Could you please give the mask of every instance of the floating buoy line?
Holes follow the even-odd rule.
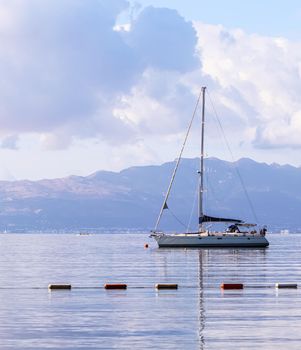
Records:
[[[298,283],[277,283],[273,285],[245,285],[241,283],[231,283],[221,283],[220,287],[223,291],[228,290],[258,289],[262,289],[264,288],[268,289],[272,288],[281,289],[298,289]],[[83,289],[94,289],[117,290],[127,290],[129,286],[125,283],[105,283],[102,288],[101,286],[82,287],[78,286],[73,288],[71,284],[49,284],[48,289],[52,291],[55,290],[60,290]],[[179,285],[175,283],[158,283],[153,286],[131,286],[130,289],[147,289],[154,288],[157,290],[177,290],[179,287]],[[189,289],[196,288],[196,286],[183,285],[180,289]],[[216,287],[214,287],[210,286],[205,289],[212,289]],[[43,289],[41,288],[25,288],[28,289]],[[14,288],[0,288],[1,289],[16,289]]]
[[[47,285],[49,291],[78,290],[97,290],[101,289],[108,290],[116,290],[139,289],[149,289],[162,290],[195,289],[200,288],[196,285],[179,285],[175,283],[157,283],[153,285],[133,285],[129,286],[125,283],[106,283],[102,286],[72,286],[71,284],[61,283],[51,283]],[[225,282],[218,285],[211,285],[207,286],[202,290],[209,290],[218,289],[218,287],[223,291],[239,290],[268,289],[298,289],[298,283],[279,283],[263,285],[262,284],[254,285],[256,284],[245,285],[241,283],[232,282],[226,283]],[[0,289],[3,290],[39,290],[45,290],[45,286],[36,287],[34,286],[28,286],[24,287],[22,286],[16,287],[2,286]]]

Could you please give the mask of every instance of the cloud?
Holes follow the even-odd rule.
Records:
[[[40,134],[40,140],[44,149],[47,150],[61,150],[69,147],[72,142],[72,140],[69,134],[63,133],[60,131],[55,134],[56,133],[46,133]]]
[[[301,146],[301,104],[299,96],[301,89],[301,42],[249,34],[239,29],[230,29],[219,26],[187,21],[176,11],[163,8],[148,7],[142,8],[131,17],[129,4],[122,0],[16,0],[0,1],[0,135],[2,148],[18,149],[13,156],[37,154],[37,159],[46,156],[44,168],[50,171],[56,166],[46,167],[49,158],[57,162],[58,153],[50,150],[67,150],[60,153],[60,168],[68,167],[66,159],[77,158],[79,154],[86,158],[95,151],[96,166],[119,169],[128,165],[165,161],[177,156],[201,86],[206,85],[220,117],[233,152],[255,157],[265,152],[268,161],[273,155],[270,149],[280,149],[272,160],[276,161],[282,151],[282,159],[286,160],[288,146],[295,149]],[[217,148],[220,136],[212,111],[209,98],[207,98],[206,149],[210,155],[224,156]],[[199,135],[194,135],[197,141],[189,156],[195,156],[199,141]],[[8,162],[19,164],[17,158],[12,159],[12,151],[7,153]],[[46,149],[51,151],[46,155],[42,152]],[[213,149],[207,146],[212,141]],[[36,146],[39,141],[42,149]]]
[[[116,112],[122,110],[125,97],[131,96],[144,79],[143,74],[152,68],[157,71],[172,71],[176,74],[190,71],[198,66],[195,55],[196,35],[191,23],[185,21],[176,11],[151,7],[143,9],[131,24],[129,30],[116,30],[116,20],[123,11],[129,11],[129,4],[122,0],[107,1],[103,0],[29,0],[0,1],[0,38],[1,42],[0,55],[0,119],[2,134],[41,133],[44,146],[58,149],[68,147],[74,138],[84,138],[99,137],[108,142],[134,142],[141,131],[140,126]],[[162,91],[163,95],[169,95],[169,91]]]
[[[301,147],[300,132],[301,103],[298,95],[301,90],[301,42],[293,42],[283,38],[265,37],[246,33],[239,29],[230,30],[224,27],[188,22],[175,10],[151,7],[142,8],[130,21],[130,6],[126,0],[86,0],[12,0],[0,2],[0,115],[2,147],[18,148],[18,135],[37,133],[44,149],[66,149],[76,140],[98,139],[112,146],[136,144],[139,150],[144,148],[140,145],[145,141],[145,149],[149,149],[150,139],[161,137],[162,146],[166,140],[175,140],[184,134],[201,86],[208,85],[210,94],[222,118],[227,134],[239,144],[248,143],[256,148]],[[208,120],[208,133],[217,138],[216,127]],[[118,24],[119,15],[128,13],[129,23]]]
[[[186,129],[194,107],[196,100],[195,96],[191,90],[191,86],[187,85],[183,78],[182,74],[169,71],[163,71],[149,68],[145,71],[138,84],[134,87],[129,95],[124,95],[122,106],[115,111],[120,117],[130,125],[134,125],[139,132],[140,137],[152,137],[158,134],[164,136],[181,133]]]
[[[195,23],[195,27],[198,33],[199,40],[198,45],[202,53],[203,73],[209,75],[216,83],[213,93],[219,109],[223,115],[223,121],[235,130],[239,125],[240,133],[236,133],[236,137],[243,139],[248,134],[248,141],[258,148],[266,148],[301,147],[301,102],[299,97],[301,89],[300,63],[301,59],[301,42],[293,42],[283,38],[267,37],[246,33],[239,29],[229,30],[221,26],[217,26]]]
[[[10,135],[8,136],[3,138],[1,143],[0,147],[4,149],[17,150],[19,148],[18,145],[19,138],[18,135]]]
[[[0,53],[0,70],[2,83],[0,87],[0,120],[4,127],[21,132],[50,130],[62,125],[84,119],[92,115],[98,106],[97,93],[110,96],[120,91],[128,90],[135,76],[136,68],[133,64],[133,54],[117,33],[112,28],[117,15],[125,7],[126,3],[122,1],[114,1],[110,7],[107,2],[70,0],[56,1],[39,1],[31,0],[24,2],[12,0],[5,10],[12,12],[11,17],[15,16],[13,29],[0,32],[0,38],[5,44]]]
[[[180,16],[177,11],[164,8],[158,9],[151,6],[144,9],[133,23],[129,36],[130,43],[141,58],[146,66],[152,67],[163,70],[174,70],[183,73],[197,68],[200,64],[195,55],[195,48],[197,41],[196,33],[190,22],[186,22],[183,17]]]

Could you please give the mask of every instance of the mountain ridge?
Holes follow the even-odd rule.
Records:
[[[118,172],[106,171],[97,171],[87,176],[72,175],[64,178],[36,180],[0,181],[0,229],[12,231],[17,230],[73,230],[83,228],[110,228],[115,227],[146,230],[152,228],[155,222],[176,161],[171,161],[159,165],[139,166],[129,167]],[[210,215],[238,216],[247,221],[257,221],[268,225],[274,230],[286,229],[299,230],[301,223],[299,216],[301,212],[301,168],[287,165],[260,163],[248,158],[243,158],[233,162],[226,161],[215,158],[206,158],[205,163],[205,182],[207,190],[205,194],[205,208]],[[183,158],[179,169],[173,190],[168,203],[170,210],[162,222],[162,228],[180,229],[179,222],[186,222],[191,215],[196,223],[196,208],[192,209],[195,199],[199,162],[198,158]],[[253,205],[250,206],[245,194],[245,189]],[[252,214],[254,207],[256,214]]]

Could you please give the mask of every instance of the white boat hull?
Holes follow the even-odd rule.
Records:
[[[259,235],[210,235],[204,236],[196,234],[160,234],[158,235],[153,235],[154,239],[158,242],[159,247],[214,247],[218,248],[229,247],[248,247],[252,248],[259,247],[267,247],[269,244],[268,240],[263,236]]]

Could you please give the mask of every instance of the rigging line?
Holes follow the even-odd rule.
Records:
[[[217,192],[213,185],[213,183],[210,179],[210,176],[205,171],[205,180],[207,184],[207,200],[206,202],[210,204],[210,197],[213,198],[213,206],[215,206],[221,201],[225,200],[225,195],[221,196],[221,191],[218,191],[219,195],[220,195],[218,198],[217,193]],[[213,207],[209,207],[206,209],[210,209]],[[208,171],[208,168],[207,169]]]
[[[223,128],[212,100],[209,92],[207,89],[207,91],[212,108],[214,112],[215,117],[221,130],[222,134],[223,137],[227,147],[232,159],[232,162],[235,163],[233,153],[228,142]],[[244,191],[249,205],[252,213],[256,222],[257,223],[258,223],[258,219],[253,205],[250,198],[248,193],[241,175],[239,170],[237,166],[235,164],[234,166],[236,172],[241,183],[242,187]]]
[[[191,224],[193,213],[195,208],[196,200],[197,202],[198,192],[198,188],[199,188],[198,184],[197,184],[195,192],[194,200],[193,201],[193,205],[191,211],[189,220],[187,228],[187,234],[189,229],[190,230],[191,230],[190,226]]]
[[[185,137],[181,150],[174,169],[171,180],[169,184],[167,192],[163,203],[157,220],[154,231],[158,231],[157,230],[159,224],[164,210],[167,206],[167,202],[173,183],[179,166],[182,156],[188,137],[191,128],[196,114],[200,99],[202,95],[202,91],[201,91],[198,97],[192,116],[190,123],[187,131]]]
[[[168,208],[169,210],[169,211],[176,221],[183,226],[186,230],[190,230],[189,226],[185,225],[171,210],[172,209]]]
[[[210,194],[216,204],[218,201],[217,196],[215,191],[214,187],[213,187],[207,172],[205,172],[205,179],[207,186],[207,192],[205,192],[206,203],[209,204],[210,204],[209,199],[210,198],[209,196]],[[207,212],[210,208],[211,209],[210,205],[207,205]],[[208,171],[208,168],[207,169]]]

